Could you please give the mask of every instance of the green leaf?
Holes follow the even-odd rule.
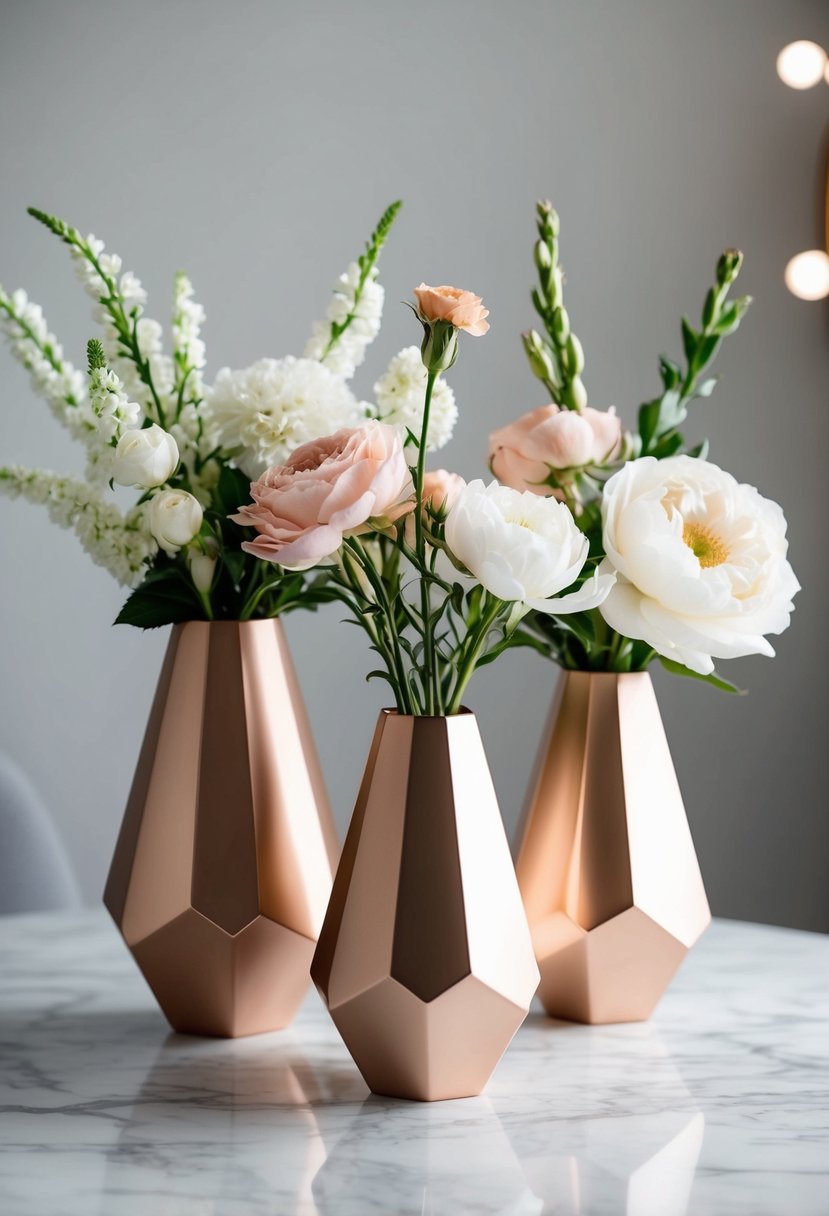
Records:
[[[681,322],[683,345],[685,356],[689,362],[693,359],[696,352],[699,339],[699,336],[690,324],[686,317],[682,317]]]
[[[664,355],[659,358],[660,371],[665,389],[668,390],[675,388],[679,383],[681,379],[681,372],[678,365]]]
[[[702,441],[693,448],[689,450],[688,455],[694,458],[703,460],[707,459],[709,448],[709,442],[707,438]]]
[[[642,444],[642,455],[647,454],[651,441],[656,433],[660,413],[661,397],[644,404],[640,407],[638,418],[638,429]]]
[[[223,463],[217,485],[213,493],[213,507],[218,514],[223,517],[236,513],[241,506],[247,504],[250,500],[250,478],[239,470]]]
[[[706,675],[695,672],[679,663],[662,656],[658,656],[660,662],[664,669],[672,674],[694,679],[708,684],[722,691],[737,695],[746,695],[746,690],[741,690],[737,686],[722,678],[715,672]]]
[[[131,594],[115,620],[114,624],[126,624],[145,629],[157,628],[170,624],[205,618],[204,608],[194,594],[187,594],[186,590],[173,587],[148,588],[143,584]]]

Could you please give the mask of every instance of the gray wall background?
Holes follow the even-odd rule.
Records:
[[[779,640],[778,658],[735,661],[728,673],[752,695],[733,699],[688,681],[657,677],[659,694],[713,908],[721,915],[829,930],[825,637],[826,597],[827,306],[794,300],[781,281],[788,257],[818,243],[820,159],[829,87],[796,94],[777,81],[777,50],[800,36],[829,44],[829,8],[820,0],[631,0],[377,3],[152,2],[140,4],[27,0],[0,8],[0,151],[2,158],[0,278],[8,289],[25,285],[78,364],[91,329],[87,302],[62,247],[23,213],[33,202],[102,237],[146,283],[152,316],[166,316],[173,270],[187,268],[207,309],[209,370],[300,350],[312,319],[325,307],[331,279],[354,256],[384,204],[400,195],[407,203],[382,261],[388,319],[356,384],[366,395],[392,353],[417,338],[409,312],[397,304],[421,278],[473,287],[492,309],[487,340],[466,343],[452,377],[463,417],[441,461],[469,476],[483,472],[487,430],[543,400],[523,363],[518,334],[529,322],[533,201],[548,194],[561,212],[570,314],[587,351],[586,382],[594,405],[615,404],[626,419],[657,388],[656,355],[679,352],[679,313],[697,314],[720,249],[737,243],[747,254],[743,286],[757,301],[742,331],[725,345],[715,398],[697,407],[690,431],[713,438],[712,458],[784,505],[790,522],[792,561],[804,587],[790,631]],[[0,744],[28,767],[53,809],[90,902],[99,899],[166,638],[110,626],[122,593],[33,506],[0,504]],[[345,825],[383,691],[362,681],[370,657],[335,608],[287,624],[339,820]],[[521,653],[480,674],[468,701],[478,712],[508,827],[512,832],[556,679],[554,667]],[[0,458],[75,471],[79,458],[6,350],[0,351]]]

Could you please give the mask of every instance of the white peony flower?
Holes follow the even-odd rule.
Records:
[[[603,618],[620,634],[647,642],[657,652],[703,675],[714,670],[713,658],[730,658],[757,653],[774,656],[774,650],[764,635],[786,630],[799,584],[787,559],[786,520],[780,507],[711,463],[682,455],[659,461],[649,456],[628,463],[606,483],[603,498],[604,545],[607,558],[602,569],[617,571],[617,583],[602,607]]]
[[[588,540],[579,530],[567,506],[552,498],[542,498],[529,491],[519,492],[492,481],[488,486],[476,479],[460,490],[449,512],[445,526],[445,537],[451,553],[487,591],[501,600],[519,602],[526,609],[561,615],[597,607],[606,597],[614,581],[613,574],[595,575],[576,591],[559,598],[553,598],[577,579],[588,556]]]
[[[266,468],[283,463],[297,446],[342,428],[355,426],[364,420],[364,409],[344,382],[324,365],[314,360],[289,356],[278,360],[265,358],[242,370],[221,369],[208,395],[209,417],[218,441],[239,468],[254,481]]]
[[[201,527],[203,516],[202,507],[194,496],[182,490],[162,490],[149,501],[148,520],[150,532],[160,546],[171,557],[182,547],[188,544],[198,533]]]
[[[117,484],[147,489],[162,485],[169,479],[179,463],[179,451],[174,437],[155,423],[147,428],[125,431],[115,447],[112,478]]]
[[[374,386],[377,406],[375,416],[385,423],[402,426],[419,436],[422,427],[427,371],[423,364],[419,347],[413,345],[405,348],[392,358],[386,371]],[[439,377],[434,386],[430,410],[427,450],[434,451],[446,445],[451,438],[458,418],[458,412],[453,391],[445,380]]]

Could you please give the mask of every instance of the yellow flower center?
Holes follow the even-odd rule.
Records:
[[[715,534],[711,529],[700,523],[686,522],[683,528],[683,541],[692,551],[697,558],[701,567],[706,568],[715,567],[728,561],[730,556],[728,549],[720,537]]]

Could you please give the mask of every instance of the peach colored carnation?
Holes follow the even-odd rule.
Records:
[[[490,327],[486,319],[490,312],[483,306],[481,298],[473,293],[448,286],[431,287],[423,283],[413,291],[417,299],[419,312],[426,321],[445,321],[473,336],[481,336],[487,332]]]
[[[579,412],[561,409],[553,403],[530,411],[512,423],[492,433],[490,437],[490,464],[493,473],[501,483],[521,491],[528,489],[540,495],[549,495],[551,491],[545,483],[551,470],[556,470],[609,463],[619,455],[622,444],[621,424],[613,409],[603,412],[588,407]]]
[[[251,487],[252,505],[242,507],[233,518],[237,523],[257,529],[258,539],[243,544],[242,548],[256,556],[295,569],[305,569],[334,555],[346,537],[373,527],[381,530],[413,508],[413,485],[404,453],[403,434],[399,428],[373,421],[353,429],[344,429],[296,448],[286,464],[269,469]]]

